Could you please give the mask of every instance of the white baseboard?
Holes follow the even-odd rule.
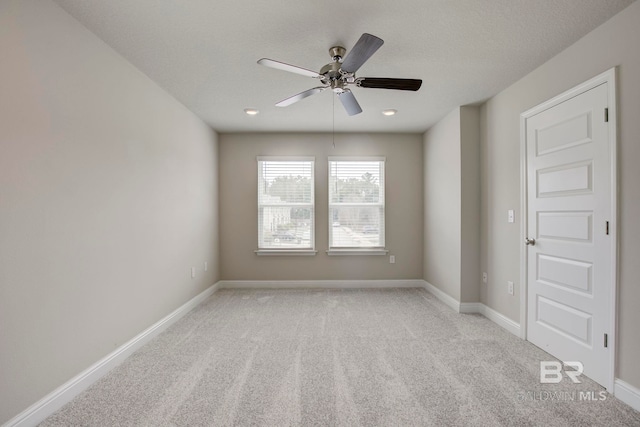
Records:
[[[471,314],[475,313],[484,314],[484,310],[485,308],[484,304],[477,302],[473,303],[459,303],[460,307],[460,308],[459,312],[462,313],[467,314]]]
[[[459,313],[460,311],[460,302],[435,286],[428,282],[423,280],[422,282],[424,288],[442,302],[451,308],[455,311]]]
[[[502,314],[479,302],[469,303],[462,303],[444,292],[428,282],[423,281],[424,288],[445,304],[450,307],[455,311],[459,313],[476,313],[481,314],[487,318],[505,329],[509,332],[521,338],[520,331],[520,324],[510,319]]]
[[[614,396],[634,409],[640,412],[640,389],[633,386],[620,379],[615,379],[614,392]]]
[[[477,303],[480,307],[480,311],[476,311],[481,314],[519,338],[521,338],[520,324],[512,320],[500,313],[485,305],[481,303]]]
[[[321,289],[356,289],[379,288],[422,288],[424,280],[419,279],[402,279],[398,280],[283,280],[279,281],[265,280],[229,280],[219,281],[220,289]]]
[[[133,353],[162,332],[218,290],[220,287],[219,282],[207,289],[126,343],[44,397],[16,416],[5,423],[3,427],[17,427],[36,426],[58,410],[95,382],[117,366]]]

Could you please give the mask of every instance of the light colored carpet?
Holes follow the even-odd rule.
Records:
[[[123,426],[215,426],[219,425],[316,426],[416,426],[565,425],[640,426],[640,414],[613,397],[595,401],[580,400],[579,392],[599,392],[604,389],[586,378],[575,386],[568,378],[559,384],[539,384],[539,361],[554,359],[528,342],[518,339],[482,316],[457,314],[422,289],[392,289],[384,290],[221,290],[45,421],[42,425]]]

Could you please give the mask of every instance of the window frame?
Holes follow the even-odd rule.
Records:
[[[256,190],[257,216],[257,236],[258,240],[257,243],[258,249],[254,251],[257,255],[266,256],[295,256],[316,255],[315,244],[315,156],[256,156],[257,168],[257,186]],[[260,199],[263,167],[264,162],[311,162],[311,203],[274,204],[262,203]],[[263,217],[260,213],[264,207],[284,206],[309,208],[311,210],[310,227],[310,247],[306,248],[286,247],[280,248],[264,247],[264,235],[262,219]]]
[[[386,248],[386,157],[382,156],[329,156],[327,163],[327,184],[328,208],[327,212],[328,222],[328,233],[327,240],[329,249],[325,252],[331,256],[352,255],[385,255],[389,252]],[[332,171],[331,167],[333,162],[341,162],[339,161],[359,162],[380,162],[380,175],[382,183],[382,197],[380,201],[376,203],[347,203],[346,205],[354,206],[375,207],[380,207],[382,211],[382,219],[379,225],[379,233],[380,245],[372,247],[348,247],[332,246],[333,242],[333,220],[332,209],[343,204],[339,203],[333,203],[331,199],[332,193],[331,185]]]

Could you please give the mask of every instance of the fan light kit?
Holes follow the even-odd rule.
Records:
[[[382,111],[382,114],[386,116],[392,116],[396,114],[397,112],[397,110],[393,109],[387,109]]]
[[[352,85],[364,88],[371,88],[416,91],[421,87],[422,80],[414,79],[356,77],[355,72],[385,43],[382,39],[364,32],[349,54],[345,56],[346,50],[343,46],[334,46],[329,49],[329,53],[333,61],[325,66],[318,72],[277,61],[265,58],[260,59],[257,63],[265,66],[302,75],[320,80],[321,85],[292,96],[277,103],[277,107],[285,107],[317,93],[330,89],[335,92],[349,116],[353,116],[362,112],[361,108],[352,92],[347,86]]]
[[[247,108],[243,111],[248,115],[253,116],[258,114],[259,112],[259,110],[251,108]]]

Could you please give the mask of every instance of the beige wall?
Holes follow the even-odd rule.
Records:
[[[460,108],[456,108],[424,134],[423,150],[424,190],[424,238],[423,279],[430,283],[460,302],[461,264],[461,195],[460,128]]]
[[[221,274],[223,280],[338,280],[361,279],[420,279],[422,275],[422,148],[420,135],[400,134],[338,134],[335,139],[336,147],[332,147],[331,134],[221,134],[220,139],[220,220]],[[324,252],[328,249],[327,156],[386,156],[386,246],[390,254],[396,256],[396,264],[390,264],[387,256],[329,256]],[[281,257],[257,256],[254,252],[257,248],[257,169],[256,156],[271,155],[315,156],[316,249],[319,253],[315,256]]]
[[[423,275],[424,279],[460,302],[479,302],[479,252],[480,232],[479,211],[480,205],[479,122],[480,116],[478,107],[464,106],[455,109],[424,134],[423,148],[424,190],[424,242]]]
[[[480,296],[480,231],[480,107],[462,106],[460,110],[460,141],[461,187],[461,210],[460,214],[461,220],[461,302],[480,302]]]
[[[7,1],[0,2],[0,224],[0,425],[213,284],[218,280],[216,133],[53,3],[45,0]],[[190,266],[198,267],[196,280],[190,278]],[[203,262],[209,261],[210,271],[203,272]]]
[[[489,273],[489,285],[482,290],[482,302],[514,320],[519,321],[519,285],[514,297],[507,295],[506,280],[519,281],[519,256],[521,243],[519,222],[520,190],[519,114],[528,109],[614,66],[618,66],[619,192],[619,260],[618,317],[619,321],[618,348],[618,377],[636,387],[640,387],[640,340],[638,336],[640,289],[638,282],[640,267],[638,260],[640,236],[640,171],[638,165],[640,159],[640,71],[640,2],[635,2],[625,10],[525,77],[487,102],[481,109],[482,168],[482,209],[481,268]],[[507,224],[506,217],[507,209],[516,209],[516,224]]]

